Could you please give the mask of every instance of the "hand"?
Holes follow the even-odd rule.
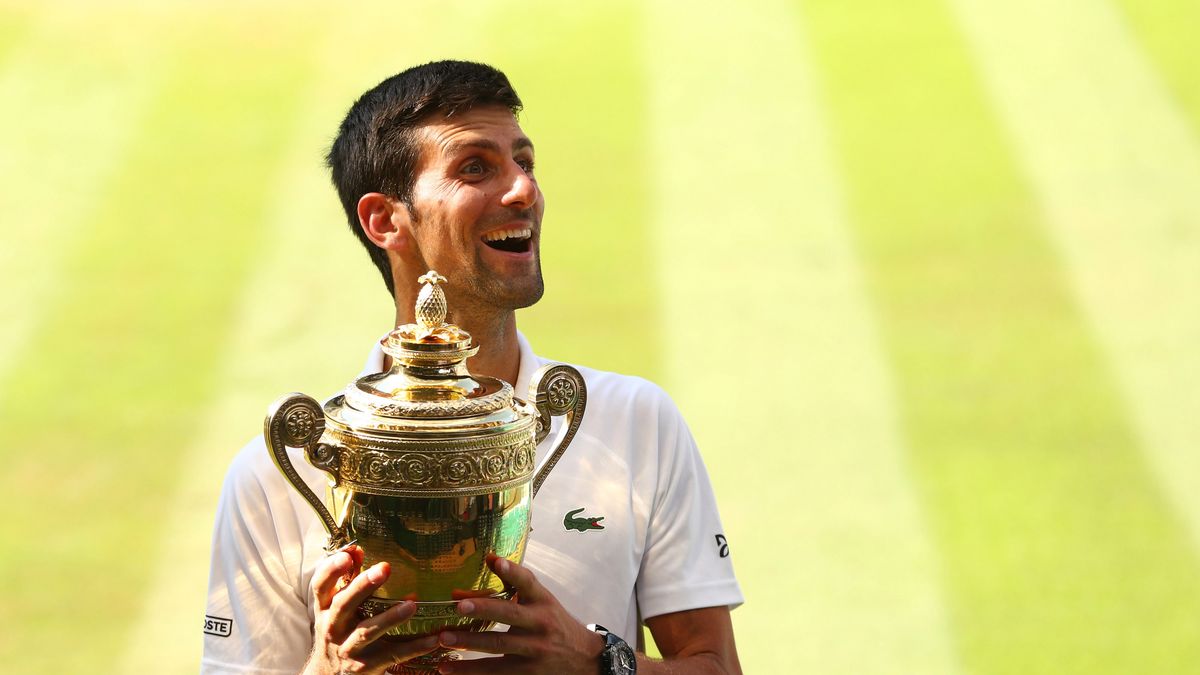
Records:
[[[357,614],[358,606],[387,580],[391,570],[387,563],[379,563],[362,573],[363,550],[356,546],[352,546],[325,559],[316,569],[310,586],[316,611],[313,649],[302,675],[380,674],[390,667],[429,652],[437,647],[438,635],[432,635],[403,642],[376,642],[388,630],[408,620],[416,612],[416,604],[410,601],[402,602],[371,618],[359,621]]]
[[[599,669],[599,655],[603,648],[603,639],[578,622],[536,578],[530,570],[502,558],[496,558],[489,562],[493,571],[509,586],[517,590],[516,602],[487,598],[464,600],[458,604],[459,614],[479,619],[507,624],[511,627],[508,632],[441,632],[440,645],[449,648],[504,655],[498,658],[442,663],[439,672],[460,674],[483,673],[547,673],[557,675],[581,673],[596,675]]]

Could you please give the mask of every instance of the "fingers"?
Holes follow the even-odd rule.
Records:
[[[547,594],[544,588],[536,578],[532,571],[520,565],[500,557],[489,561],[493,571],[508,585],[516,589],[520,597],[520,602],[538,602],[544,599]]]
[[[360,604],[385,582],[390,575],[390,565],[386,562],[381,562],[374,565],[357,576],[343,589],[335,594],[327,608],[334,614],[330,623],[334,634],[340,636],[345,634],[357,621],[357,610]]]
[[[536,602],[553,601],[553,597],[537,580],[535,576],[530,570],[503,558],[496,558],[488,562],[493,570],[507,586],[516,589],[520,602],[515,602],[490,598],[476,598],[460,600],[456,609],[461,615],[483,620],[503,623],[515,628],[530,630],[537,630],[541,627],[534,613],[526,607]]]
[[[359,622],[339,649],[339,654],[343,659],[363,651],[368,646],[384,635],[389,630],[406,621],[416,613],[416,604],[412,602],[401,602],[374,616]],[[438,642],[435,634],[432,640],[425,640],[430,643],[430,649]],[[401,643],[406,645],[411,643]]]
[[[530,665],[528,660],[523,657],[504,657],[481,658],[472,660],[443,662],[438,665],[438,674],[445,675],[451,673],[458,675],[517,675],[530,672]]]
[[[352,572],[356,566],[353,554],[349,549],[334,554],[321,561],[314,571],[310,586],[313,596],[314,605],[321,610],[327,610],[337,590],[339,581],[346,575]]]
[[[530,630],[536,630],[539,626],[534,616],[523,606],[515,602],[496,599],[473,599],[460,601],[456,609],[460,615],[481,620],[506,624],[514,628]]]
[[[336,673],[340,675],[355,674],[379,674],[394,666],[401,664],[428,653],[438,648],[438,637],[436,634],[404,641],[395,641],[377,642],[360,653],[346,653],[340,649],[335,660],[328,662],[327,666],[322,672]]]
[[[438,648],[438,635],[434,634],[403,642],[389,642],[382,646],[383,653],[385,653],[390,661],[389,666],[405,662],[428,653]]]
[[[351,571],[356,574],[360,570],[363,563],[364,562],[365,552],[362,548],[354,544],[350,544],[342,549],[352,556],[354,567],[355,568]]]
[[[439,645],[452,649],[473,651],[491,654],[510,654],[519,656],[532,657],[538,654],[537,643],[535,639],[525,635],[494,631],[476,632],[447,631],[440,634]]]

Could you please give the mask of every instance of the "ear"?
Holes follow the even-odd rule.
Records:
[[[409,245],[411,230],[411,217],[406,206],[395,199],[381,193],[367,193],[362,196],[357,205],[357,213],[361,227],[369,239],[378,246],[386,250],[399,251]]]

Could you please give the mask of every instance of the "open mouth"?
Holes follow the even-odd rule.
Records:
[[[493,231],[485,234],[482,238],[485,244],[496,250],[513,253],[523,253],[531,251],[532,237],[532,228],[525,227]]]

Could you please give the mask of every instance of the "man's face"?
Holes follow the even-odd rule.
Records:
[[[491,105],[445,119],[437,118],[419,129],[421,159],[411,202],[413,240],[426,269],[436,269],[450,280],[447,291],[455,302],[475,302],[485,306],[510,310],[533,305],[544,293],[539,256],[540,229],[544,207],[543,196],[533,175],[534,150],[531,143],[507,108]]]

